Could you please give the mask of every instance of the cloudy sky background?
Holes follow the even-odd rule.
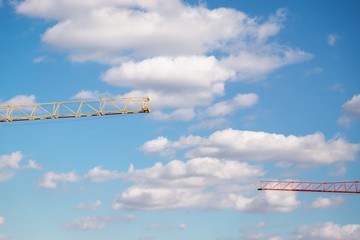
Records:
[[[227,240],[244,239],[276,240],[295,239],[360,239],[360,225],[357,195],[319,193],[258,192],[259,179],[288,179],[308,181],[328,181],[359,180],[360,122],[359,46],[360,36],[358,30],[360,4],[355,1],[319,1],[315,2],[261,1],[99,0],[79,1],[59,0],[1,0],[0,5],[0,104],[34,103],[110,97],[150,96],[152,114],[32,122],[2,123],[0,129],[0,240],[45,239],[125,239],[144,240],[167,239]]]

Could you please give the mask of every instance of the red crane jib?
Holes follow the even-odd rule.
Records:
[[[315,182],[293,181],[269,180],[260,180],[260,186],[257,190],[267,190],[286,191],[290,191],[313,192],[323,192],[344,193],[360,193],[359,185],[359,181],[353,181],[331,182]]]

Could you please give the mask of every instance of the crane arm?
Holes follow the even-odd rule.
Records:
[[[290,181],[266,180],[260,180],[260,186],[257,190],[268,190],[287,191],[291,191],[314,192],[324,192],[345,193],[360,193],[359,185],[359,181],[355,181],[333,182],[312,182]]]
[[[0,106],[0,122],[8,122],[32,120],[61,119],[59,118],[71,118],[95,116],[102,116],[122,114],[150,113],[150,109],[149,98],[145,96],[140,97],[110,98],[106,98],[94,100],[80,100],[61,102],[38,103],[30,104],[9,104]]]

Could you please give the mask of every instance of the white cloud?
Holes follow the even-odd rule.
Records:
[[[204,56],[180,56],[178,57],[156,57],[138,62],[128,62],[124,63],[119,67],[114,67],[107,71],[103,76],[103,80],[113,85],[131,87],[138,90],[128,93],[128,95],[146,95],[150,97],[151,103],[159,109],[164,108],[189,108],[199,106],[204,106],[210,104],[216,96],[224,95],[224,82],[233,76],[234,72],[221,66],[218,60],[212,56],[208,57]]]
[[[0,217],[0,225],[6,224],[5,223],[5,217],[1,216]]]
[[[40,169],[40,165],[35,161],[33,160],[29,160],[27,165],[20,165],[20,164],[24,157],[22,153],[19,151],[17,151],[10,154],[0,155],[0,182],[4,182],[12,178],[18,170],[23,169]]]
[[[187,228],[187,225],[182,223],[177,226],[170,226],[164,225],[157,223],[153,223],[148,226],[149,230],[163,231],[176,230],[183,230]]]
[[[71,98],[74,99],[96,99],[112,97],[111,94],[107,93],[101,93],[97,91],[82,90],[76,94]]]
[[[238,94],[232,99],[228,101],[225,101],[219,102],[210,107],[207,108],[207,114],[214,117],[225,116],[234,112],[238,109],[242,109],[251,107],[257,103],[258,101],[258,97],[256,94],[252,93],[249,93],[245,94]]]
[[[354,95],[351,100],[347,101],[343,106],[343,110],[346,111],[344,112],[356,118],[360,118],[360,94],[356,95]]]
[[[342,106],[343,115],[338,119],[338,123],[344,126],[348,126],[348,128],[351,124],[353,122],[360,119],[360,94],[356,94],[358,95],[355,95],[348,101]]]
[[[143,152],[148,154],[157,153],[162,153],[167,147],[169,141],[166,137],[160,136],[155,139],[148,141],[147,142],[143,144],[142,148],[141,148]]]
[[[185,162],[174,160],[165,165],[158,163],[149,168],[137,170],[133,168],[128,173],[127,179],[135,184],[119,194],[114,201],[113,206],[114,209],[130,210],[153,210],[186,208],[215,209],[232,208],[240,211],[257,212],[270,212],[277,211],[284,212],[291,211],[299,205],[294,193],[271,193],[259,192],[253,197],[245,197],[244,194],[254,192],[253,184],[250,184],[258,177],[264,174],[261,167],[238,162],[239,161],[222,160],[211,158],[196,158]]]
[[[242,196],[231,195],[230,198],[235,202],[235,206],[237,210],[249,212],[287,212],[291,211],[300,206],[300,202],[296,198],[296,192],[267,191],[262,191],[252,198],[246,198]]]
[[[204,186],[213,182],[217,183],[230,180],[244,182],[256,176],[262,176],[264,171],[258,166],[254,166],[236,161],[225,160],[221,160],[213,158],[195,158],[185,162],[174,160],[164,165],[159,162],[152,167],[142,170],[134,170],[129,173],[129,178],[137,182],[143,182],[149,184],[156,181],[156,185],[173,185],[179,182],[179,186]]]
[[[6,119],[10,117],[14,117],[23,116],[30,114],[34,107],[30,106],[23,106],[19,108],[14,108],[10,109],[13,111],[6,111],[9,110],[6,106],[7,105],[32,105],[36,103],[36,97],[33,95],[17,95],[12,98],[4,102],[0,102],[0,105],[5,106],[0,109],[0,117]]]
[[[156,120],[171,121],[188,121],[192,120],[195,116],[196,115],[193,108],[180,108],[170,113],[166,113],[159,111],[153,111],[151,115],[152,118]]]
[[[26,168],[37,169],[39,169],[39,165],[33,160],[29,160],[28,164],[24,166],[21,166],[20,164],[24,157],[23,154],[19,151],[17,151],[10,154],[0,155],[0,182],[4,182],[12,178],[18,170]]]
[[[41,169],[41,167],[37,162],[33,160],[29,160],[27,166],[26,164],[25,168],[32,169]]]
[[[223,128],[224,126],[228,124],[228,122],[224,117],[220,117],[218,118],[213,118],[201,121],[201,122],[191,125],[189,128],[190,131],[205,129]]]
[[[45,31],[41,38],[45,44],[58,50],[67,52],[73,61],[94,61],[111,65],[110,69],[105,72],[102,77],[105,82],[120,87],[128,87],[132,89],[125,95],[147,95],[158,109],[169,108],[189,109],[202,106],[209,106],[215,98],[224,94],[226,81],[259,79],[282,67],[310,59],[312,55],[303,51],[287,47],[275,42],[271,42],[271,38],[279,33],[286,18],[286,10],[280,9],[267,19],[260,17],[250,17],[238,10],[226,8],[209,9],[202,5],[191,5],[179,0],[154,0],[148,1],[126,0],[92,0],[84,2],[78,2],[63,0],[25,0],[16,5],[16,9],[19,14],[55,20],[54,25]],[[180,117],[158,112],[157,118],[171,120]],[[191,120],[193,115],[186,115],[180,120]],[[78,97],[93,95],[93,93],[83,92]],[[214,57],[214,52],[219,53],[219,58]]]
[[[184,149],[195,146],[199,145],[202,140],[202,137],[190,135],[186,137],[182,137],[177,141],[173,142],[167,139],[166,137],[162,136],[158,137],[155,139],[145,142],[141,148],[142,151],[147,154],[156,154],[167,155],[171,155],[173,154],[175,150]]]
[[[70,50],[73,59],[90,59],[95,56],[97,61],[110,58],[116,59],[116,57],[128,53],[138,56],[171,55],[187,54],[202,54],[212,49],[220,47],[225,42],[243,34],[250,35],[259,27],[253,20],[241,12],[230,9],[222,8],[210,10],[203,7],[194,7],[175,0],[166,2],[161,0],[152,0],[150,4],[139,1],[91,1],[84,3],[74,3],[67,1],[49,1],[30,0],[20,3],[17,7],[17,12],[23,14],[37,17],[58,19],[58,23],[46,31],[43,36],[43,42],[57,48]],[[261,34],[265,36],[270,34]]]
[[[102,205],[102,202],[99,200],[97,200],[93,203],[79,203],[76,207],[76,209],[87,209],[95,211],[93,210],[95,210]]]
[[[255,80],[264,78],[268,74],[284,66],[301,62],[312,58],[312,55],[303,51],[299,50],[290,49],[282,47],[276,46],[265,46],[264,48],[260,47],[256,50],[243,50],[238,53],[230,55],[229,57],[223,59],[221,62],[224,66],[237,72],[236,79],[241,80]]]
[[[310,166],[338,163],[350,160],[356,160],[356,155],[360,149],[360,145],[349,143],[343,138],[338,138],[326,140],[322,133],[316,133],[304,136],[297,136],[291,135],[287,136],[280,134],[250,131],[243,131],[232,129],[224,129],[226,130],[216,131],[208,137],[188,136],[197,141],[186,142],[187,137],[183,137],[178,141],[173,142],[167,139],[167,143],[158,148],[148,149],[143,147],[143,151],[153,153],[167,152],[174,153],[175,150],[190,148],[186,155],[191,158],[196,157],[214,157],[230,159],[236,159],[248,161],[256,161],[260,162],[271,161],[278,163],[278,166],[285,167],[291,166],[295,164]],[[144,146],[148,145],[145,142]]]
[[[22,160],[23,159],[23,155],[19,150],[8,155],[1,155],[0,158],[0,170],[7,169],[5,168],[12,169],[17,169],[19,168],[19,164]]]
[[[89,171],[85,176],[85,179],[89,180],[87,181],[97,182],[101,182],[118,179],[122,177],[122,174],[116,171],[111,171],[104,169],[100,166],[97,166],[90,170]]]
[[[111,216],[91,217],[83,217],[75,219],[64,225],[68,228],[76,230],[90,230],[101,229],[105,228],[108,224],[118,223],[121,222],[126,223],[131,221],[135,218],[134,217],[133,215],[129,215],[125,216]]]
[[[51,189],[55,189],[57,188],[59,183],[73,182],[77,182],[79,179],[79,178],[74,172],[64,173],[47,172],[44,176],[42,180],[38,183],[38,186],[41,187]]]
[[[181,223],[183,224],[179,224],[178,228],[179,226],[179,229],[186,229],[187,228],[187,224]]]
[[[343,115],[338,119],[337,123],[338,121],[338,125],[339,124],[345,127],[351,127],[352,122],[351,118],[347,117],[349,116]]]
[[[161,163],[157,163],[152,167],[146,169],[134,170],[132,167],[128,174],[127,179],[136,183],[124,192],[120,194],[114,203],[114,208],[119,209],[165,209],[193,207],[208,208],[217,208],[222,206],[226,203],[222,203],[221,197],[216,195],[216,193],[203,191],[209,186],[216,188],[219,195],[223,195],[228,198],[226,193],[220,193],[229,189],[244,189],[244,186],[238,186],[237,184],[244,183],[253,179],[257,176],[262,176],[263,174],[261,167],[248,165],[247,163],[240,163],[236,161],[226,161],[208,158],[199,158],[197,159],[192,159],[186,162],[174,160],[165,165]]]
[[[125,191],[118,195],[113,204],[113,209],[134,210],[153,210],[172,209],[183,208],[204,207],[206,202],[210,200],[210,196],[207,197],[203,195],[201,195],[197,189],[186,189],[178,188],[174,189],[168,188],[160,188],[150,187],[134,186]],[[207,207],[210,203],[208,202]]]
[[[113,209],[132,210],[157,210],[170,209],[187,208],[210,209],[225,209],[229,208],[245,212],[260,212],[264,213],[269,212],[289,212],[299,207],[300,203],[296,198],[296,194],[292,192],[261,192],[253,197],[245,197],[242,192],[242,190],[238,190],[238,193],[234,193],[230,191],[226,191],[217,189],[212,191],[206,191],[205,188],[189,188],[185,187],[181,188],[177,187],[158,187],[134,186],[118,195],[113,204]],[[208,186],[212,186],[210,183]]]
[[[279,236],[273,236],[275,237],[271,237],[267,240],[284,240],[284,238]]]
[[[335,46],[337,42],[340,38],[340,36],[334,33],[330,34],[327,36],[327,42],[329,46]]]
[[[344,203],[345,201],[344,197],[336,196],[334,197],[327,198],[325,197],[320,197],[313,201],[308,207],[308,208],[313,209],[321,208],[322,209],[332,208],[340,205]]]
[[[191,56],[169,57],[157,57],[137,62],[128,62],[124,63],[119,67],[114,67],[107,71],[102,77],[104,81],[117,86],[133,87],[138,90],[127,93],[134,95],[146,95],[150,97],[152,104],[158,108],[184,108],[204,106],[211,104],[216,97],[224,94],[224,88],[225,82],[231,80],[237,74],[236,79],[247,79],[264,77],[268,73],[284,65],[306,59],[306,53],[298,54],[294,52],[284,52],[284,59],[275,56],[271,57],[256,56],[254,53],[249,52],[234,56],[226,57],[220,61],[212,56]],[[232,107],[245,107],[242,102],[245,97],[254,99],[254,95],[238,95],[232,101]]]
[[[32,104],[36,103],[36,97],[33,95],[16,95],[16,96],[8,100],[3,103],[0,104],[4,105],[8,105],[7,104],[11,105],[16,104]]]
[[[299,227],[296,231],[294,235],[294,240],[351,240],[359,240],[360,232],[360,224],[350,224],[342,226],[331,222],[322,223],[311,225],[304,225]]]
[[[119,67],[115,67],[107,71],[103,76],[103,80],[111,84],[118,86],[128,86],[135,87],[138,89],[167,89],[170,91],[177,91],[195,88],[197,91],[203,88],[210,89],[213,84],[223,82],[232,76],[235,73],[221,66],[216,58],[212,56],[179,56],[177,57],[156,57],[137,62],[128,62],[124,63]]]

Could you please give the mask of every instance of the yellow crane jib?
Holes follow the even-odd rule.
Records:
[[[32,120],[41,120],[52,119],[71,118],[97,116],[105,116],[123,114],[150,113],[150,107],[149,98],[145,95],[140,97],[107,98],[92,100],[78,100],[62,102],[37,103],[29,104],[9,104],[0,106],[0,122],[10,122]]]

